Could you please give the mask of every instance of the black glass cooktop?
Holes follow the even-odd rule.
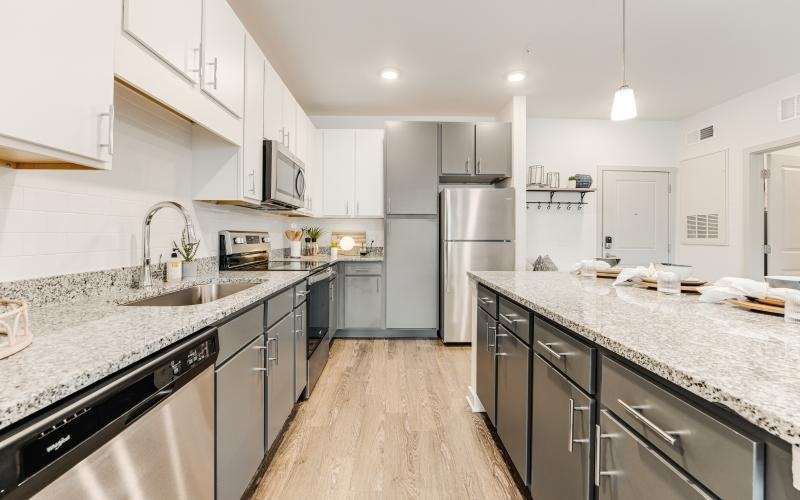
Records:
[[[329,262],[323,261],[298,260],[296,261],[268,261],[254,263],[235,269],[241,271],[313,271],[321,268],[329,264]]]

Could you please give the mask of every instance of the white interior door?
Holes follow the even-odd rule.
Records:
[[[647,265],[652,262],[666,262],[670,261],[669,248],[669,176],[668,172],[644,171],[604,171],[602,175],[602,241],[603,255],[621,258],[621,266]]]
[[[770,175],[767,187],[767,240],[771,248],[767,260],[768,274],[775,275],[800,275],[800,223],[796,220],[800,210],[800,157],[794,156],[770,155],[769,162]]]

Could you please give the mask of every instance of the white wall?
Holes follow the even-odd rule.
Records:
[[[777,107],[779,99],[800,93],[800,73],[748,93],[682,120],[679,124],[679,159],[686,159],[728,149],[730,176],[729,184],[730,242],[727,246],[678,245],[677,258],[682,262],[688,263],[706,271],[705,276],[713,278],[729,275],[748,275],[747,259],[752,258],[752,249],[761,245],[761,241],[751,236],[746,230],[748,206],[747,191],[752,181],[747,174],[744,158],[746,149],[800,135],[800,119],[780,123],[777,118]],[[716,137],[695,145],[687,145],[685,138],[688,132],[714,124]],[[758,273],[750,269],[750,276],[757,277]],[[678,231],[683,227],[678,220]],[[749,250],[751,257],[746,257]]]
[[[116,121],[115,126],[115,152],[112,171],[14,170],[0,166],[0,281],[12,280],[136,265],[141,265],[141,224],[147,208],[157,201],[174,200],[190,209],[201,242],[198,257],[217,254],[217,232],[222,229],[266,230],[280,236],[286,222],[285,218],[240,208],[222,207],[192,202],[191,191],[192,159],[191,124],[181,119],[125,88],[117,86],[115,90]],[[172,241],[179,238],[182,224],[177,213],[164,209],[153,219],[151,256],[156,260],[162,252],[168,258]]]
[[[463,122],[475,122],[494,121],[494,117],[478,116],[361,116],[357,115],[351,116],[338,116],[318,115],[309,117],[316,127],[320,129],[345,129],[349,128],[360,129],[383,129],[385,121],[425,121],[448,122],[458,121]]]
[[[527,124],[527,165],[544,165],[546,171],[559,171],[562,185],[566,187],[568,177],[576,173],[590,174],[597,182],[597,166],[672,167],[677,164],[677,124],[673,122],[637,120],[618,122],[607,120],[573,119],[545,119],[531,118]],[[560,270],[567,270],[577,261],[595,256],[597,245],[597,213],[598,201],[596,193],[586,194],[587,205],[580,211],[573,209],[569,211],[531,207],[527,211],[527,254],[529,259],[534,259],[539,255],[549,254]],[[528,193],[528,201],[547,200],[546,193]]]

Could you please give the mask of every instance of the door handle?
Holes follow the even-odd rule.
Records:
[[[584,438],[578,439],[574,439],[574,411],[584,411],[589,410],[589,407],[576,407],[574,403],[574,399],[570,398],[569,401],[568,430],[568,448],[569,453],[573,453],[573,445],[576,443],[580,444],[589,442],[589,439]]]

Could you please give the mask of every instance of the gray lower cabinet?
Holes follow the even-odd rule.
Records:
[[[267,381],[267,417],[266,422],[267,434],[266,449],[270,448],[279,434],[291,412],[294,402],[294,314],[288,314],[267,331],[266,367]]]
[[[496,336],[497,379],[496,400],[496,431],[522,480],[528,485],[528,470],[530,415],[530,350],[528,346],[504,327],[499,326]]]
[[[263,334],[259,336],[219,368],[216,374],[216,499],[232,499],[241,497],[260,464],[264,454],[264,418],[265,404],[264,377]],[[258,308],[262,313],[263,319],[263,308]]]
[[[304,392],[307,385],[308,374],[307,367],[307,302],[303,302],[301,305],[294,309],[294,377],[294,400],[298,401],[303,398]]]
[[[642,500],[707,499],[715,498],[704,490],[699,484],[658,454],[654,448],[631,431],[607,410],[601,410],[597,432],[597,458],[595,482],[598,486],[598,500]]]
[[[442,175],[472,175],[475,171],[475,124],[469,123],[448,122],[440,124],[441,170]]]
[[[511,155],[512,147],[512,131],[511,123],[503,122],[484,122],[475,124],[475,174],[480,176],[511,177],[512,167]]]
[[[438,124],[433,122],[395,122],[386,122],[384,143],[385,151],[385,162],[386,214],[411,214],[436,215],[438,205]]]
[[[592,417],[596,401],[584,393],[537,353],[533,357],[531,452],[531,466],[530,489],[532,497],[536,499],[590,500],[592,491],[591,450]]]
[[[386,232],[386,250],[385,254],[386,276],[386,327],[392,329],[436,329],[438,324],[438,220],[434,218],[388,218],[385,222]]]
[[[497,328],[497,323],[493,317],[483,309],[479,307],[477,311],[476,362],[476,392],[492,424],[496,424],[496,409],[495,405],[496,391],[496,364],[495,347]]]
[[[382,277],[378,275],[345,275],[344,308],[344,328],[351,329],[383,329],[383,296]]]

